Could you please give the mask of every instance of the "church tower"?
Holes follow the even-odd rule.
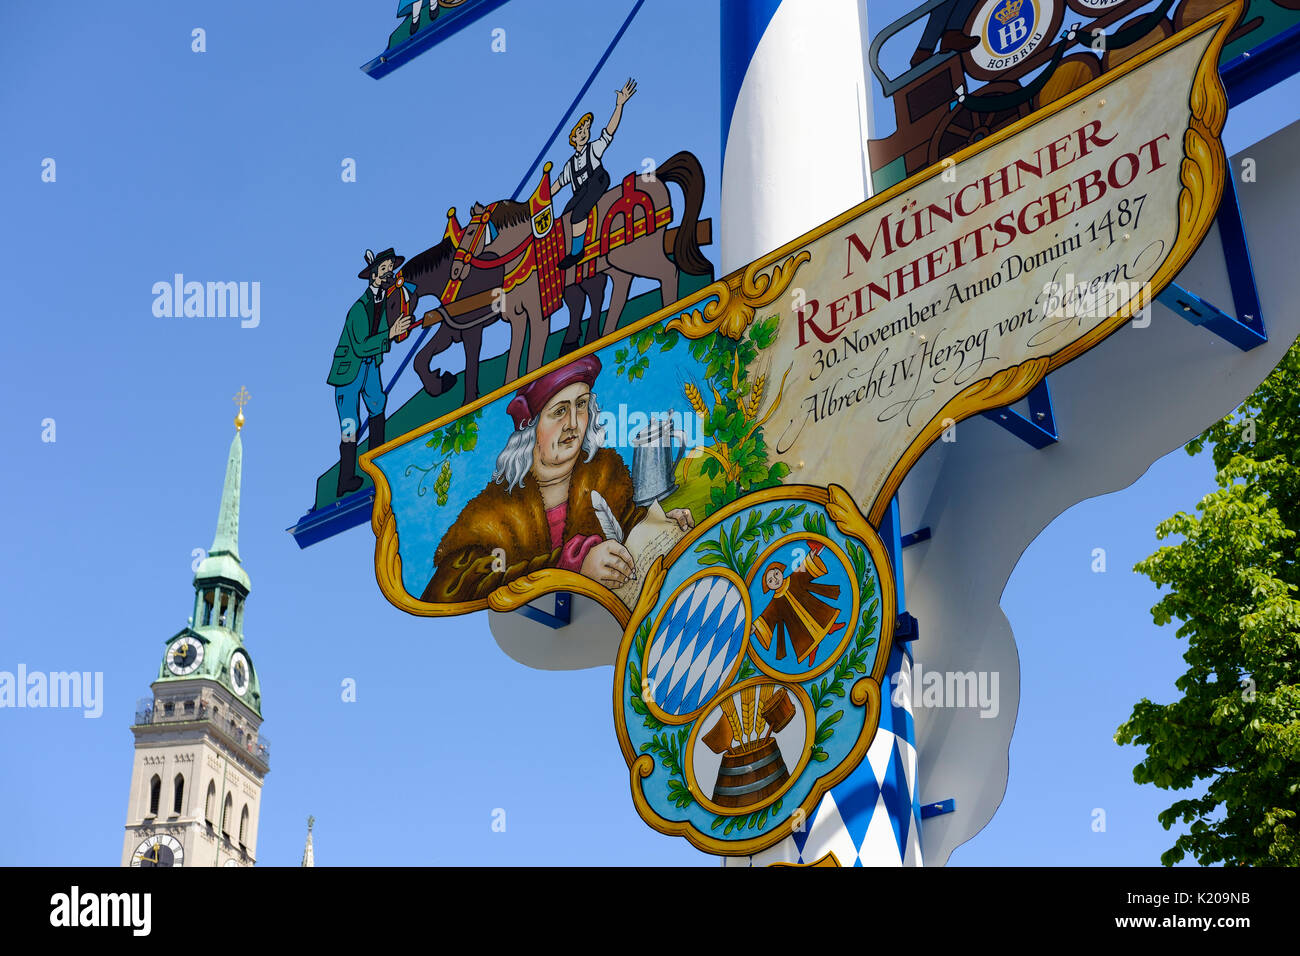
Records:
[[[122,857],[122,866],[251,866],[255,864],[261,791],[269,766],[269,742],[261,733],[261,699],[258,675],[244,641],[245,606],[251,584],[239,557],[238,539],[245,391],[241,388],[235,435],[230,447],[215,535],[210,549],[197,568],[193,583],[195,593],[189,625],[166,641],[157,679],[151,684],[152,697],[139,701],[132,730],[135,750]]]

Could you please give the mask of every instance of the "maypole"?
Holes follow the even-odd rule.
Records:
[[[867,58],[869,44],[865,4],[852,0],[722,0],[720,40],[723,161],[721,196],[721,274],[731,272],[864,200],[872,194],[867,142],[872,133]],[[911,651],[900,643],[891,656],[886,689],[909,688],[907,692],[889,693],[867,761],[823,798],[800,832],[756,856],[724,858],[726,865],[759,865],[776,862],[814,862],[832,851],[840,865],[920,865],[919,802],[915,797],[916,759],[910,695]],[[899,548],[891,548],[901,613],[905,606]],[[789,296],[801,293],[796,283]]]

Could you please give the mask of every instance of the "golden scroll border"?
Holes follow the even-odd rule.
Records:
[[[1222,195],[1227,160],[1219,137],[1228,114],[1228,102],[1217,68],[1225,40],[1244,10],[1244,0],[1227,5],[1058,100],[882,192],[743,268],[718,280],[682,300],[506,384],[479,399],[360,456],[360,467],[372,478],[376,491],[371,520],[376,539],[375,570],[380,590],[393,606],[419,616],[453,616],[485,609],[508,612],[554,591],[579,594],[602,604],[625,629],[632,615],[611,590],[576,573],[548,568],[504,584],[484,600],[441,604],[413,598],[403,586],[397,527],[388,480],[373,459],[399,444],[413,441],[513,393],[529,383],[574,360],[596,352],[661,322],[693,339],[715,332],[739,338],[759,310],[778,299],[811,254],[803,247],[928,180],[1097,93],[1118,80],[1209,30],[1216,31],[1199,63],[1189,93],[1190,118],[1183,139],[1178,206],[1178,232],[1170,252],[1150,282],[1115,314],[1054,354],[1031,359],[974,383],[948,401],[900,456],[867,509],[868,522],[877,527],[904,477],[942,432],[945,418],[955,422],[1023,398],[1048,374],[1096,346],[1144,307],[1178,274],[1206,236]]]
[[[897,595],[893,568],[885,544],[845,488],[832,484],[825,488],[814,485],[787,485],[764,489],[725,506],[682,538],[666,555],[656,559],[648,569],[640,596],[624,631],[614,668],[613,705],[614,721],[619,744],[629,769],[633,802],[641,818],[654,829],[668,836],[683,836],[696,848],[717,855],[751,855],[775,845],[792,833],[797,808],[806,820],[823,796],[860,766],[878,729],[882,703],[882,686],[892,652],[897,609]],[[638,753],[632,743],[625,720],[623,692],[627,679],[626,669],[640,623],[654,611],[669,567],[685,556],[705,534],[744,510],[777,501],[801,500],[823,507],[841,534],[865,546],[879,576],[880,633],[872,671],[854,682],[849,690],[849,700],[856,706],[866,708],[863,726],[853,746],[840,763],[818,778],[800,806],[789,810],[785,820],[766,834],[742,840],[721,840],[696,828],[689,820],[670,820],[659,815],[646,798],[640,782],[656,770],[655,757]],[[686,781],[695,799],[706,809],[713,807],[691,776]],[[721,696],[734,692],[735,687],[723,687],[698,712],[703,720]],[[804,753],[790,779],[795,783],[810,761]],[[770,675],[762,674],[746,681],[772,682]],[[786,684],[801,683],[798,674],[781,679]],[[809,713],[810,725],[815,727],[816,713]]]

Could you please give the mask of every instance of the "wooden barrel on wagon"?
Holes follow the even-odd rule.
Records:
[[[732,808],[750,807],[778,791],[790,776],[774,737],[768,737],[727,751],[721,762],[713,795],[713,802],[721,807]]]

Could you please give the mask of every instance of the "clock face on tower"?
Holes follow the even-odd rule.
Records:
[[[168,671],[177,676],[183,676],[193,673],[202,663],[204,650],[202,642],[192,636],[187,635],[178,639],[170,645],[167,651],[166,660]]]
[[[236,651],[231,657],[229,669],[229,674],[232,688],[241,698],[248,690],[251,667],[245,655],[240,651]]]
[[[134,852],[131,865],[135,867],[182,867],[184,855],[183,847],[179,842],[170,836],[163,835],[149,838],[142,842]]]

